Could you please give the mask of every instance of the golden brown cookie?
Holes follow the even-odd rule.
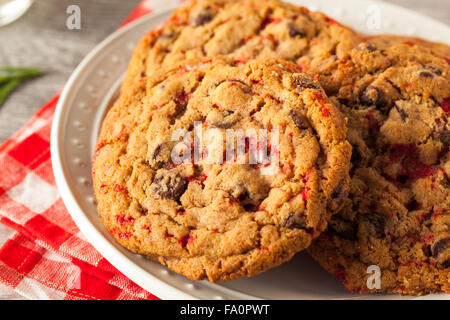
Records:
[[[341,25],[334,20],[319,12],[311,12],[305,8],[274,0],[202,0],[191,1],[174,12],[169,20],[161,27],[144,36],[135,50],[123,86],[128,87],[146,75],[151,73],[162,65],[169,66],[182,60],[204,57],[227,56],[244,61],[254,58],[267,57],[285,59],[296,63],[301,66],[303,72],[307,72],[309,64],[315,64],[321,61],[334,61],[361,41],[359,35],[348,28]]]
[[[287,261],[296,253],[306,248],[326,228],[328,216],[343,204],[348,192],[351,147],[346,140],[345,121],[315,80],[299,72],[296,65],[281,60],[263,59],[245,63],[239,60],[222,58],[204,59],[184,63],[176,67],[155,71],[124,92],[108,114],[103,124],[93,162],[94,189],[100,217],[106,228],[120,244],[134,252],[147,256],[192,279],[208,279],[212,281],[225,281],[254,275]],[[244,136],[242,153],[233,159],[226,156],[235,144],[234,140],[215,139],[240,130],[258,132],[257,141],[252,135]],[[180,143],[178,133],[184,130],[191,139]],[[261,143],[259,131],[267,132],[267,144]],[[198,147],[195,142],[198,137],[204,137],[204,143]],[[258,163],[252,163],[250,157],[259,154]],[[214,133],[209,141],[205,136],[209,129]],[[194,133],[196,128],[201,128],[205,134]],[[268,174],[262,172],[272,168],[276,170]],[[203,155],[197,162],[193,155]],[[222,163],[213,159],[231,160]],[[177,160],[183,155],[182,164]]]
[[[342,211],[330,220],[328,230],[310,247],[309,252],[324,268],[342,280],[348,290],[362,292],[385,292],[405,294],[423,294],[435,292],[450,292],[450,162],[449,154],[450,138],[450,71],[449,60],[438,55],[435,46],[424,48],[409,42],[399,41],[388,38],[362,43],[339,61],[315,70],[320,74],[319,78],[331,99],[348,118],[348,138],[353,146],[350,195]],[[374,277],[377,270],[381,272],[379,287]]]
[[[365,41],[375,46],[380,49],[398,44],[406,44],[412,46],[416,45],[430,49],[433,54],[446,58],[450,57],[450,47],[447,45],[442,43],[429,41],[421,38],[416,37],[412,37],[392,35],[379,35],[375,36],[365,37]]]

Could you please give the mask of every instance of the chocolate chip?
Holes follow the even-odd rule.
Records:
[[[233,189],[231,192],[231,196],[238,201],[240,205],[244,208],[245,211],[250,212],[255,212],[259,211],[260,203],[257,199],[254,198],[244,183],[238,183]]]
[[[331,230],[340,237],[342,238],[351,240],[356,239],[357,234],[357,230],[355,225],[352,222],[346,221],[342,219],[337,217],[333,217],[330,222],[329,225],[329,229]]]
[[[167,171],[159,171],[156,175],[151,186],[152,191],[160,197],[166,199],[178,200],[187,188],[187,184],[184,178],[180,174]]]
[[[282,226],[283,226],[290,229],[305,229],[303,225],[295,220],[297,215],[294,213],[290,213],[282,224]]]
[[[166,164],[170,163],[171,159],[171,149],[172,149],[168,143],[162,143],[158,145],[157,145],[151,154],[149,164],[154,170],[160,169],[162,167]]]
[[[423,71],[419,73],[419,76],[425,78],[432,78],[435,76],[431,73],[426,71]]]
[[[443,75],[442,74],[442,71],[439,69],[433,66],[426,66],[427,69],[431,71],[435,74],[439,76]]]
[[[427,257],[431,257],[432,255],[432,253],[430,245],[424,245],[422,248],[423,254]]]
[[[372,44],[368,44],[366,48],[369,52],[373,52],[377,50],[376,46],[375,46]]]
[[[200,26],[205,24],[209,22],[213,19],[213,17],[210,11],[210,7],[206,7],[199,13],[195,19],[195,24],[196,26]]]
[[[440,256],[447,250],[450,249],[450,238],[444,238],[437,241],[437,242],[433,244],[432,249],[432,254],[434,259],[439,260]]]
[[[248,190],[246,190],[238,196],[238,199],[241,201],[245,201],[249,200],[250,196],[248,192]]]
[[[384,94],[382,90],[374,86],[368,86],[364,92],[360,95],[360,101],[363,105],[370,106],[374,105],[378,108],[381,108],[387,105],[387,102],[385,98]]]
[[[318,84],[314,83],[312,79],[309,77],[302,75],[298,75],[294,77],[293,78],[293,83],[296,87],[302,91],[306,89],[320,89],[320,87]]]
[[[402,121],[402,122],[406,122],[407,117],[408,119],[408,114],[402,109],[398,106],[396,105],[394,106],[397,111],[399,114]]]
[[[369,223],[371,227],[370,234],[372,236],[379,239],[385,237],[385,231],[386,221],[385,217],[377,213],[369,213],[362,216],[363,221]]]
[[[148,209],[145,208],[139,205],[139,209],[138,209],[141,214],[146,216],[147,214],[148,216]]]
[[[359,51],[368,50],[366,51],[373,52],[377,50],[377,49],[375,45],[367,43],[362,43],[358,45],[356,49]]]
[[[298,37],[302,38],[305,37],[306,34],[301,30],[300,29],[294,22],[289,22],[287,26],[289,31],[289,36],[292,38]]]
[[[450,189],[450,180],[445,174],[443,178],[440,182],[441,185],[445,188]]]
[[[295,223],[295,215],[294,213],[290,213],[287,217],[283,223],[283,226],[289,228]]]
[[[300,115],[293,110],[290,110],[289,115],[295,125],[296,125],[299,130],[304,130],[308,129],[307,120],[301,115]]]
[[[408,211],[415,211],[421,209],[422,205],[415,200],[417,199],[411,199],[405,206]]]
[[[160,143],[155,149],[152,154],[152,158],[153,160],[157,160],[161,153],[162,149],[162,145]]]

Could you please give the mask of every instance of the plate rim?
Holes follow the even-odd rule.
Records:
[[[91,245],[118,270],[138,285],[152,293],[157,289],[157,298],[169,300],[198,300],[199,298],[175,287],[158,278],[137,264],[115,247],[108,240],[91,222],[71,190],[64,158],[62,154],[64,137],[61,133],[64,117],[70,108],[65,107],[74,83],[84,74],[86,66],[109,45],[132,29],[153,19],[172,12],[179,4],[171,4],[153,14],[144,16],[113,32],[90,51],[72,73],[65,85],[59,98],[53,118],[50,141],[51,159],[55,181],[61,197],[71,217]],[[374,0],[363,0],[368,4],[375,4],[396,10],[402,10],[426,20],[431,23],[438,24],[444,28],[450,33],[450,27],[444,23],[414,10],[391,3]],[[246,294],[250,298],[258,299],[259,298]],[[413,296],[412,300],[422,298]],[[143,272],[146,276],[142,277]]]

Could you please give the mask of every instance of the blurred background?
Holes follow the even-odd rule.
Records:
[[[138,4],[141,0],[35,0],[29,10],[17,20],[0,28],[0,66],[28,66],[38,68],[44,72],[43,76],[23,83],[12,93],[0,108],[0,144],[12,135],[48,100],[61,89],[73,70],[93,47],[119,27],[129,14]],[[66,21],[69,16],[66,12],[67,7],[74,4],[78,5],[81,10],[82,24],[79,30],[69,30],[66,26]]]

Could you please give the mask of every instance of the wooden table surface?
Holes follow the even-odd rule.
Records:
[[[21,85],[8,99],[0,110],[0,143],[17,131],[45,102],[61,89],[73,70],[87,53],[98,43],[117,28],[137,4],[140,0],[37,0],[30,10],[19,20],[7,26],[0,28],[0,65],[8,65],[31,66],[39,68],[45,72],[44,76]],[[450,0],[383,0],[412,9],[439,20],[450,25]],[[67,30],[66,25],[66,8],[74,3],[80,6],[82,23],[80,30]],[[21,299],[22,297],[7,287],[0,285],[0,299]],[[0,225],[0,246],[10,235],[12,230]]]

